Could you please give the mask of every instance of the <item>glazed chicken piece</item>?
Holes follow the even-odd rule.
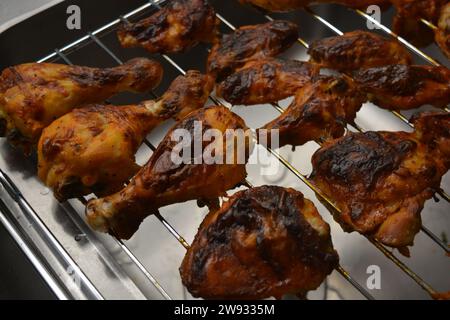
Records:
[[[118,31],[118,37],[120,42],[123,47],[136,47],[140,46],[152,53],[175,53],[185,51],[195,46],[201,42],[209,43],[214,41],[217,35],[217,28],[218,22],[213,7],[209,5],[207,0],[171,0],[167,5],[151,16],[136,23],[126,23],[122,25]]]
[[[341,77],[322,76],[315,82],[306,84],[302,89],[298,90],[294,100],[288,108],[278,117],[260,129],[260,136],[263,136],[261,129],[265,129],[267,134],[267,144],[272,144],[270,130],[278,130],[280,147],[289,144],[293,146],[301,145],[309,141],[321,141],[342,136],[344,134],[347,123],[353,123],[357,113],[365,101],[365,96],[361,94],[350,79]]]
[[[393,31],[398,35],[406,39],[414,45],[419,47],[423,47],[429,44],[433,41],[433,30],[420,21],[421,18],[425,19],[430,22],[436,24],[439,17],[439,13],[441,8],[448,0],[391,0],[396,9],[396,15],[394,16]]]
[[[440,47],[443,53],[450,59],[450,3],[448,3],[442,7],[439,19],[437,25],[438,29],[436,31],[435,38],[437,43]]]
[[[293,189],[274,186],[262,186],[238,192],[229,199],[219,210],[210,212],[203,221],[196,236],[181,265],[180,272],[183,283],[194,297],[200,297],[208,299],[262,299],[272,297],[280,298],[284,295],[292,293],[306,296],[307,291],[316,289],[338,264],[339,258],[332,244],[329,225],[323,220],[312,202],[304,198],[303,194]]]
[[[142,58],[131,60],[123,65],[113,68],[102,69],[46,63],[29,63],[16,66],[5,69],[0,77],[0,136],[7,136],[13,145],[22,145],[29,152],[31,147],[37,143],[43,129],[53,121],[75,108],[86,104],[102,102],[117,93],[125,91],[140,92],[145,92],[152,89],[158,85],[162,79],[163,69],[158,62]]]
[[[392,28],[396,35],[400,36],[405,39],[412,44],[417,47],[424,47],[434,42],[434,33],[432,29],[423,23],[418,19],[398,14],[393,17]]]
[[[418,20],[422,18],[434,23],[437,21],[441,7],[449,1],[447,0],[390,0],[396,9],[397,13],[398,14],[405,17],[413,18]]]
[[[450,102],[450,70],[444,67],[427,66],[409,65],[390,65],[381,67],[362,70],[355,72],[353,78],[360,88],[368,94],[368,98],[380,107],[392,110],[397,110],[414,109],[426,104],[429,104],[439,108],[447,106]]]
[[[278,55],[293,45],[298,38],[298,26],[292,22],[277,20],[268,23],[256,25],[246,26],[236,29],[234,33],[223,36],[220,42],[214,45],[208,57],[207,70],[211,74],[220,82],[235,71],[243,66],[249,61],[273,57]]]
[[[337,36],[326,38],[313,42],[307,51],[310,56],[310,61],[319,65],[325,68],[335,69],[339,71],[346,72],[362,68],[368,68],[387,65],[388,64],[410,64],[412,60],[410,53],[396,40],[382,37],[374,33],[358,30],[345,33],[341,36]]]
[[[312,78],[318,75],[320,71],[318,67],[307,62],[295,61],[287,61],[271,58],[249,61],[244,67],[228,77],[221,83],[217,86],[216,93],[230,103],[240,105],[251,105],[268,103],[278,101],[294,95],[297,90],[312,80]]]
[[[93,193],[99,196],[109,195],[122,189],[125,183],[139,170],[139,166],[135,163],[135,154],[146,136],[154,128],[162,122],[171,117],[178,119],[183,117],[193,110],[203,107],[213,86],[212,78],[205,76],[196,71],[188,71],[186,76],[181,76],[174,80],[167,92],[157,101],[145,101],[138,105],[115,106],[111,105],[93,105],[75,110],[58,119],[45,129],[38,144],[38,176],[53,191],[56,198],[61,201]]]
[[[379,5],[384,6],[390,2],[387,0],[240,0],[241,3],[247,3],[266,10],[274,12],[285,12],[294,10],[302,8],[313,4],[328,3],[334,3],[343,5],[348,7],[357,8],[365,8],[370,5]]]
[[[170,204],[197,199],[217,199],[217,197],[226,195],[226,191],[243,182],[246,176],[245,164],[248,158],[252,142],[242,134],[241,138],[237,137],[239,128],[247,132],[247,127],[242,119],[224,107],[215,106],[201,109],[191,113],[175,125],[168,133],[151,157],[148,163],[134,176],[129,184],[122,190],[107,197],[89,201],[86,210],[88,222],[95,230],[107,232],[119,238],[128,239],[134,234],[145,217],[154,213],[159,208]],[[200,140],[204,135],[212,134],[210,129],[214,129],[215,144],[211,145],[207,138]],[[204,153],[198,153],[193,146],[199,144],[203,146]],[[233,141],[239,139],[243,141],[239,144]],[[207,156],[215,153],[213,158]]]
[[[313,171],[311,175],[312,181],[323,193],[334,201],[341,213],[335,212],[334,217],[347,232],[356,231],[365,235],[372,236],[388,246],[401,248],[413,244],[414,237],[421,227],[420,213],[426,201],[439,189],[441,178],[450,168],[450,113],[425,113],[414,119],[416,131],[412,133],[400,132],[379,132],[351,133],[339,139],[325,143],[312,157]]]

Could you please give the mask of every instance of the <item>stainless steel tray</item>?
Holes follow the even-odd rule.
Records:
[[[194,201],[161,208],[161,217],[153,216],[147,218],[133,238],[125,244],[108,236],[91,231],[84,221],[84,210],[82,202],[76,199],[60,205],[36,177],[35,159],[26,159],[1,139],[0,173],[0,219],[16,237],[35,265],[51,286],[59,298],[92,299],[191,299],[182,285],[178,271],[185,250],[180,241],[191,242],[207,209],[197,207]],[[315,203],[321,214],[331,226],[333,241],[341,259],[342,270],[334,272],[319,289],[309,294],[310,299],[359,299],[372,296],[378,299],[429,299],[428,291],[446,291],[450,290],[449,259],[444,249],[446,233],[450,231],[449,202],[439,195],[440,202],[428,201],[422,213],[424,229],[417,237],[410,258],[402,257],[399,253],[383,247],[377,248],[361,235],[344,233],[305,181],[311,170],[310,157],[318,147],[314,142],[293,150],[287,146],[271,153],[271,165],[280,167],[278,174],[271,176],[262,176],[260,165],[248,165],[248,179],[253,185],[272,184],[296,188]],[[221,28],[223,32],[231,32],[231,27],[264,22],[271,18],[291,19],[299,24],[301,41],[286,53],[285,57],[303,60],[307,59],[305,46],[313,40],[345,31],[366,28],[367,20],[363,13],[333,5],[314,6],[311,11],[300,11],[288,14],[272,14],[267,16],[253,9],[241,6],[235,1],[212,1],[222,21]],[[119,46],[114,32],[121,19],[134,21],[156,10],[165,1],[154,1],[129,10],[127,14],[95,30],[76,41],[56,50],[50,50],[46,57],[35,57],[36,61],[50,61],[97,66],[111,66],[133,57],[150,55],[142,49],[124,49]],[[160,95],[167,87],[171,80],[185,70],[192,69],[204,70],[208,47],[201,45],[184,54],[170,56],[153,56],[164,65],[166,73],[164,82],[153,95]],[[358,114],[356,124],[365,130],[412,130],[400,117],[367,103]],[[250,107],[235,106],[231,109],[244,118],[250,127],[257,128],[278,115],[279,111],[272,104]],[[171,123],[167,123],[148,136],[148,142],[142,146],[137,155],[138,162],[144,164],[151,154],[151,145],[158,145]],[[448,67],[450,62],[433,45],[415,53],[417,64],[442,63]],[[369,276],[368,267],[379,266],[381,273],[381,289],[371,289],[366,286]],[[119,95],[111,100],[116,103],[128,103],[154,97],[149,95]],[[383,34],[388,30],[393,13],[392,9],[382,14],[383,29],[373,30]],[[450,174],[443,178],[442,189],[450,192]],[[288,99],[280,102],[281,109],[288,105]],[[222,103],[214,97],[209,103]]]

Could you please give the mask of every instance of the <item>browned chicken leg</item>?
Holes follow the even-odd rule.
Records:
[[[425,202],[439,189],[441,178],[450,168],[450,113],[425,113],[414,119],[416,131],[412,133],[400,132],[379,132],[351,133],[339,139],[325,143],[312,157],[313,169],[311,177],[314,184],[335,203],[342,213],[335,212],[334,217],[347,232],[355,231],[374,237],[386,245],[394,247],[404,247],[412,244],[416,233],[420,230],[421,224],[420,214]]]
[[[110,233],[120,238],[128,239],[136,232],[142,220],[160,207],[175,203],[196,199],[213,199],[223,195],[229,189],[244,181],[246,174],[245,164],[249,156],[251,141],[245,138],[245,145],[240,146],[235,143],[232,135],[225,130],[248,130],[242,119],[224,107],[215,106],[201,109],[191,113],[174,126],[168,133],[151,157],[148,163],[136,174],[128,185],[119,192],[107,197],[89,201],[86,210],[87,218],[90,225],[96,230]],[[198,156],[203,156],[191,152],[195,143],[200,143],[205,147],[211,143],[197,140],[205,134],[207,129],[214,129],[222,135],[215,138],[218,147],[215,150],[215,157],[221,157],[223,164],[203,161],[199,162]],[[176,135],[180,132],[188,134],[191,140],[187,145],[189,154],[185,154],[184,148],[179,151],[179,140]],[[174,161],[174,155],[178,155],[181,151],[186,158],[183,162]],[[224,157],[230,157],[231,163],[223,161]],[[242,157],[242,163],[237,161],[240,153]],[[197,130],[199,124],[203,127]]]
[[[275,102],[294,95],[298,89],[302,87],[314,77],[319,74],[319,68],[316,66],[307,62],[295,61],[287,61],[271,58],[261,59],[248,62],[244,67],[228,77],[221,83],[217,86],[216,93],[232,104],[247,105],[261,104]]]
[[[409,65],[390,65],[381,67],[360,70],[354,73],[353,78],[360,88],[368,94],[368,98],[380,107],[392,110],[413,109],[421,106],[427,104],[440,108],[447,106],[450,102],[450,70],[444,67]]]
[[[259,7],[269,11],[278,12],[283,12],[290,11],[302,8],[313,4],[328,3],[334,3],[343,5],[348,7],[357,8],[365,8],[371,4],[384,6],[388,4],[390,0],[240,0],[241,3],[248,3],[257,7]]]
[[[365,96],[360,93],[351,80],[340,77],[330,77],[322,76],[315,82],[306,84],[302,89],[298,90],[294,100],[291,104],[280,116],[260,129],[267,129],[267,135],[269,146],[271,134],[269,134],[271,130],[279,130],[279,141],[280,147],[289,144],[294,146],[303,144],[309,141],[320,141],[339,137],[344,134],[347,123],[353,123],[357,113],[365,101]]]
[[[445,55],[450,59],[450,2],[441,8],[440,16],[437,25],[438,28],[435,35],[436,41],[442,50]]]
[[[298,26],[292,22],[277,20],[263,24],[246,26],[236,29],[234,33],[223,36],[220,42],[213,47],[208,58],[207,69],[209,73],[216,77],[217,81],[220,82],[239,68],[243,66],[249,61],[276,56],[284,51],[294,44],[298,37]]]
[[[209,5],[207,0],[170,0],[167,5],[151,16],[136,23],[127,23],[122,25],[118,32],[118,37],[120,42],[123,47],[134,47],[141,46],[152,53],[172,53],[181,52],[193,47],[201,42],[209,43],[214,41],[217,35],[217,26],[218,24],[213,7]]]
[[[316,63],[325,68],[335,69],[344,72],[351,71],[362,68],[368,68],[387,65],[388,64],[410,64],[412,60],[410,53],[396,40],[392,39],[387,39],[374,33],[359,30],[345,33],[341,36],[337,36],[326,38],[313,42],[310,46],[308,50],[311,62]]]
[[[139,167],[135,162],[135,154],[147,134],[155,127],[168,118],[181,118],[193,110],[203,107],[213,86],[213,81],[209,76],[205,76],[196,71],[188,71],[186,76],[181,76],[174,80],[167,92],[157,101],[146,101],[138,105],[119,106],[107,105],[94,105],[74,110],[53,122],[50,126],[45,129],[38,144],[38,174],[40,178],[47,186],[53,190],[56,198],[61,201],[89,194],[93,192],[100,196],[109,195],[122,189],[125,183],[138,171]]]
[[[13,144],[24,146],[28,149],[37,142],[43,129],[56,119],[69,112],[74,108],[87,104],[101,102],[121,91],[145,92],[155,87],[160,83],[163,72],[161,65],[155,61],[141,58],[131,60],[123,65],[113,68],[101,69],[45,63],[35,63],[23,64],[5,69],[0,77],[0,136],[7,136]]]
[[[272,297],[280,298],[289,293],[306,295],[307,291],[316,289],[338,264],[339,259],[331,241],[329,225],[323,221],[313,203],[307,199],[298,191],[274,186],[262,186],[238,192],[217,211],[210,212],[203,221],[192,245],[184,258],[180,271],[183,283],[193,296],[209,299],[260,299]]]

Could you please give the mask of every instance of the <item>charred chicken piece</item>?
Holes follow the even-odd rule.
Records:
[[[246,26],[237,29],[234,33],[223,36],[221,40],[212,49],[208,57],[207,70],[211,74],[220,82],[235,71],[243,66],[249,61],[271,57],[275,57],[293,45],[298,38],[298,26],[291,22],[281,20],[277,20],[263,24]]]
[[[301,145],[309,141],[325,140],[342,136],[345,131],[346,123],[353,123],[357,113],[365,101],[365,96],[361,94],[350,79],[341,77],[335,77],[321,76],[316,82],[306,84],[302,89],[298,90],[294,100],[288,108],[277,118],[267,124],[262,128],[267,130],[267,140],[270,146],[270,130],[278,130],[280,147],[289,144],[294,146]]]
[[[93,105],[74,110],[53,122],[50,126],[45,129],[38,144],[38,176],[53,191],[56,198],[61,201],[89,194],[93,192],[99,196],[109,195],[122,189],[125,183],[139,170],[139,166],[135,163],[135,154],[146,136],[152,129],[168,118],[179,118],[196,109],[203,107],[214,84],[209,76],[205,76],[196,71],[188,71],[186,76],[181,76],[174,80],[167,92],[157,101],[146,101],[138,105],[117,106],[109,105]]]
[[[450,59],[450,3],[448,3],[442,7],[439,19],[437,25],[438,29],[436,31],[435,38],[437,43],[440,47],[444,54]]]
[[[351,133],[339,139],[325,143],[313,156],[312,161],[313,165],[312,180],[317,187],[335,202],[341,213],[335,212],[334,217],[347,232],[355,231],[371,236],[388,246],[401,248],[412,244],[416,233],[420,230],[421,224],[420,213],[425,203],[439,188],[441,177],[450,169],[450,113],[425,113],[415,118],[416,131],[412,133],[400,132],[379,132]]]
[[[260,299],[272,297],[281,298],[284,294],[299,293],[306,295],[307,291],[316,289],[338,264],[339,259],[331,240],[329,225],[322,219],[313,203],[296,190],[272,186],[262,186],[238,192],[217,211],[210,212],[202,223],[191,247],[183,260],[180,270],[183,283],[193,296],[209,299]]]
[[[358,30],[342,34],[344,35],[326,38],[313,42],[308,50],[311,62],[316,63],[322,67],[326,68],[335,69],[339,71],[346,72],[362,68],[368,68],[387,65],[388,64],[410,64],[412,60],[410,53],[396,40],[382,37],[374,33]]]
[[[56,119],[76,108],[91,103],[101,102],[117,93],[124,91],[145,92],[157,86],[161,81],[163,70],[160,64],[154,61],[142,58],[131,60],[123,65],[113,68],[101,69],[45,63],[29,63],[16,66],[5,69],[0,77],[0,135],[8,137],[11,143],[26,147],[26,151],[30,151],[30,147],[37,143],[43,129]]]
[[[390,2],[387,0],[240,0],[241,3],[247,3],[266,10],[274,12],[285,12],[294,10],[308,6],[313,4],[326,3],[334,3],[343,5],[348,7],[357,8],[365,8],[370,5],[380,5],[384,6]]]
[[[136,174],[125,188],[114,194],[107,197],[89,201],[86,210],[88,222],[95,230],[108,232],[117,237],[127,239],[134,234],[145,217],[153,213],[160,207],[175,203],[196,199],[215,199],[220,196],[226,195],[226,191],[243,182],[246,176],[245,164],[248,158],[251,146],[251,139],[243,139],[245,146],[233,142],[238,139],[232,132],[238,133],[240,129],[247,131],[247,127],[242,119],[224,107],[215,106],[201,109],[191,113],[172,128],[152,155],[148,163]],[[215,128],[214,146],[207,141],[197,141],[211,130]],[[192,153],[193,145],[202,142],[204,151],[202,154]],[[188,135],[181,137],[186,140],[180,142],[180,132]],[[209,152],[215,155],[211,158],[207,156]],[[212,160],[221,158],[223,162]],[[178,159],[177,155],[183,158]]]
[[[419,20],[415,18],[396,14],[393,19],[392,25],[392,29],[396,35],[400,36],[405,39],[406,39],[412,44],[417,47],[424,47],[434,42],[434,38],[435,36],[433,30]]]
[[[444,67],[409,65],[389,65],[381,67],[365,69],[355,72],[353,78],[363,91],[367,92],[369,100],[381,107],[392,110],[412,109],[417,108],[425,104],[429,104],[439,108],[444,107],[450,103],[450,70]]]
[[[397,13],[398,14],[404,17],[412,18],[418,20],[422,18],[434,23],[436,22],[439,16],[440,8],[449,0],[390,0],[396,9]]]
[[[207,0],[171,0],[168,4],[153,15],[136,23],[127,23],[122,25],[118,32],[118,37],[120,42],[123,47],[136,47],[141,46],[152,53],[175,53],[185,51],[193,47],[201,42],[209,43],[214,41],[217,35],[217,28],[218,22],[213,7],[208,4]]]
[[[294,95],[297,90],[312,80],[312,78],[318,75],[320,71],[318,67],[307,62],[295,61],[287,61],[271,58],[249,61],[244,67],[228,77],[221,83],[217,86],[216,93],[232,104],[247,105],[263,104],[278,101]]]

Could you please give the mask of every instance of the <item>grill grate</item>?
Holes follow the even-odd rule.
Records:
[[[130,19],[154,7],[158,9],[165,0],[148,1],[148,3],[107,24],[62,48],[56,50],[37,62],[45,62],[59,58],[68,64],[72,64],[66,54],[73,51],[80,49],[89,42],[94,42],[118,64],[123,64],[122,60],[99,38],[102,33],[112,31],[122,22],[126,22]],[[367,238],[371,243],[421,287],[432,296],[438,294],[435,290],[383,245],[377,241]],[[325,196],[297,169],[277,151],[267,148],[268,152],[279,161],[319,197],[326,203],[329,210],[340,211],[329,198]],[[165,299],[172,299],[167,292],[125,244],[121,240],[115,239],[118,245],[131,260]],[[389,35],[396,38],[428,63],[436,66],[441,65],[438,61],[429,56],[405,40],[394,34],[391,30],[360,10],[353,10],[358,14],[376,25]],[[17,189],[14,183],[6,174],[2,172],[0,180],[15,201],[27,203],[25,199]],[[168,231],[185,249],[189,248],[189,244],[167,220],[158,212],[155,216]],[[365,289],[340,265],[336,270],[339,274],[359,291],[366,299],[373,299],[372,295]],[[337,34],[343,34],[339,29],[308,7],[305,11],[315,19]],[[422,231],[448,254],[449,250],[448,245],[442,241],[426,227],[422,227]],[[166,55],[161,55],[163,59],[175,68],[180,74],[185,74],[185,70],[174,60]],[[101,298],[100,294],[86,277],[86,282],[94,298]],[[221,14],[217,13],[219,20],[231,30],[235,29],[234,25],[224,18]],[[217,97],[210,96],[212,102],[232,108],[230,104]],[[397,117],[409,125],[412,126],[403,114],[396,112],[391,112]],[[440,190],[439,194],[445,201],[450,201],[450,197],[444,190]],[[156,148],[147,138],[143,143],[153,152]],[[308,42],[299,37],[298,43],[307,49],[309,45]],[[271,105],[280,113],[284,111],[277,103]],[[26,209],[39,218],[29,204]],[[431,23],[424,20],[422,22],[431,28],[436,28]],[[86,204],[86,198],[78,198],[81,203]],[[267,20],[274,20],[271,16],[263,14]],[[355,125],[354,130],[363,131],[359,126]],[[63,247],[57,249],[64,252]],[[156,93],[150,93],[156,98]],[[252,185],[247,181],[247,187]],[[83,274],[81,270],[78,271]]]

